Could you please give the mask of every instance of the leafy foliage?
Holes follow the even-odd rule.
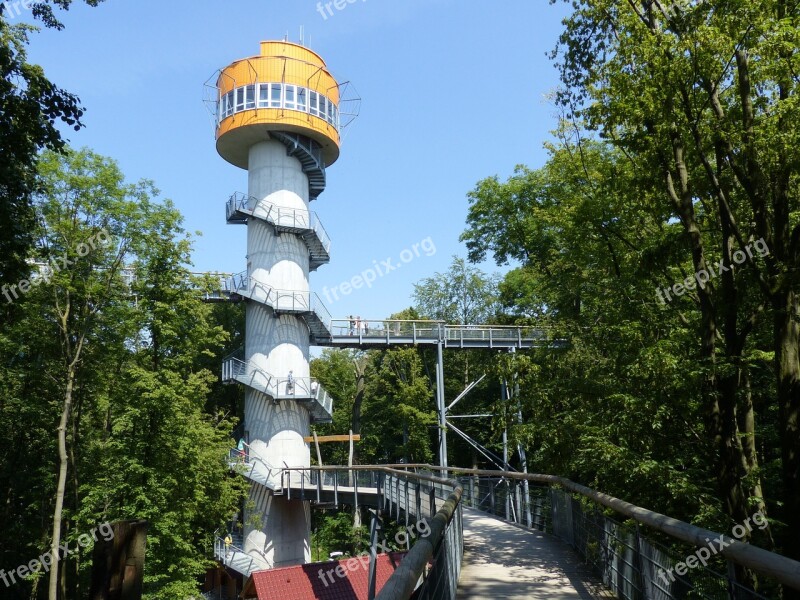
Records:
[[[73,390],[66,431],[67,465],[62,523],[63,541],[75,548],[77,537],[104,522],[130,518],[150,520],[145,588],[147,599],[191,597],[207,565],[212,533],[234,513],[242,496],[244,481],[230,475],[225,462],[235,421],[229,414],[204,410],[216,376],[201,364],[223,350],[228,335],[212,320],[212,307],[200,301],[186,268],[191,245],[180,226],[181,218],[168,201],[154,202],[158,192],[148,181],[128,185],[114,162],[86,151],[45,154],[39,164],[43,187],[38,203],[43,218],[38,233],[37,260],[58,264],[66,256],[70,267],[30,276],[39,283],[17,301],[21,318],[2,332],[2,438],[0,473],[12,511],[2,517],[15,541],[0,548],[2,564],[20,564],[40,555],[51,541],[47,533],[55,500],[56,427],[70,380]],[[77,553],[60,564],[66,575],[60,581],[62,596],[79,597],[86,591],[89,563],[87,554]],[[42,597],[43,573],[29,582],[33,590],[18,586],[9,592],[28,598]],[[100,231],[106,232],[108,244],[87,244]]]

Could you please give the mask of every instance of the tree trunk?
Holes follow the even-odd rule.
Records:
[[[66,445],[66,432],[71,408],[75,374],[74,367],[70,366],[68,370],[66,388],[62,413],[58,429],[59,463],[59,474],[55,507],[53,517],[53,529],[51,547],[52,568],[49,575],[49,589],[48,600],[58,600],[59,579],[58,575],[60,562],[59,550],[61,542],[61,524],[68,468],[68,455]]]
[[[356,393],[353,404],[351,420],[351,430],[354,435],[360,434],[360,425],[361,409],[364,397],[365,389],[365,381],[366,357],[362,357],[354,362],[356,381]],[[353,451],[353,464],[358,464],[358,445],[356,444]]]
[[[755,433],[755,411],[752,399],[752,393],[749,376],[745,376],[742,386],[743,392],[737,412],[742,450],[743,469],[748,474],[759,471],[759,461]],[[749,492],[751,496],[750,500],[755,500],[754,510],[751,510],[751,514],[757,512],[767,515],[767,511],[764,496],[762,479],[760,473],[754,480]],[[756,544],[774,552],[775,546],[771,527],[767,526],[763,533],[763,538],[758,540]]]
[[[365,379],[364,375],[366,367],[366,358],[362,357],[353,361],[355,370],[356,382],[356,393],[353,405],[351,419],[351,434],[355,435],[360,434],[360,427],[361,407],[363,402],[365,387]],[[358,528],[362,526],[362,515],[358,506],[353,506],[353,527]],[[358,444],[353,442],[352,464],[358,464]]]
[[[800,360],[798,345],[800,338],[800,329],[797,318],[798,300],[794,292],[788,290],[776,295],[774,306],[776,342],[776,367],[778,400],[780,409],[780,426],[782,433],[782,469],[784,489],[784,519],[787,524],[787,530],[784,540],[784,554],[796,560],[800,560],[800,429]],[[800,592],[784,590],[784,600],[800,598]]]

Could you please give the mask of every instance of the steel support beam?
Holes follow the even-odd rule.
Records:
[[[442,467],[448,467],[447,450],[447,429],[445,399],[443,365],[443,348],[444,342],[440,339],[437,348],[437,367],[436,372],[437,394],[437,403],[439,422],[439,465]],[[443,471],[443,477],[447,478],[447,472]]]

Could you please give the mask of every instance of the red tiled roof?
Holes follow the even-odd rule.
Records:
[[[252,592],[254,586],[257,600],[367,600],[368,594],[369,556],[360,557],[266,570],[253,573],[244,590]],[[398,552],[377,555],[376,593],[380,591],[399,564],[405,553]]]

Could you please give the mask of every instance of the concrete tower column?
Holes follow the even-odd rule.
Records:
[[[254,553],[274,567],[310,562],[310,508],[308,502],[288,501],[254,485],[250,494],[251,507],[245,514],[245,551]],[[259,391],[248,389],[245,396],[245,421],[250,440],[250,454],[273,466],[305,467],[310,465],[310,449],[302,437],[310,435],[308,410],[296,402],[287,401],[277,402]],[[304,322],[292,314],[279,314],[262,302],[249,302],[246,308],[246,336],[245,357],[249,364],[282,379],[291,373],[294,378],[309,377],[309,332]],[[274,228],[263,219],[253,218],[247,224],[248,274],[251,279],[283,295],[290,291],[306,295],[309,290],[309,263],[307,247],[298,236],[286,233],[276,234]],[[251,210],[258,211],[263,206],[286,213],[295,210],[308,212],[308,180],[298,160],[288,155],[285,144],[271,140],[257,143],[250,148],[248,173]]]

